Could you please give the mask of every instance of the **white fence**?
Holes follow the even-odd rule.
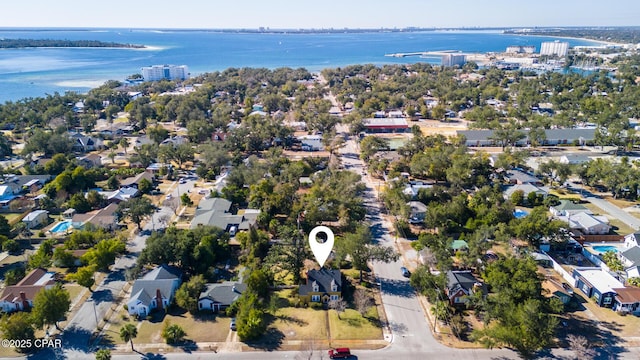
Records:
[[[551,260],[553,265],[553,269],[561,275],[564,279],[566,281],[572,286],[575,286],[575,280],[572,275],[568,272],[550,256],[549,257]],[[540,251],[546,255],[548,255],[545,251]]]

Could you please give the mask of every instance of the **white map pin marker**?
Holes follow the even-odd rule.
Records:
[[[332,250],[334,243],[334,235],[331,229],[325,226],[317,226],[310,231],[309,238],[309,243],[312,251],[318,263],[322,267],[328,258]],[[319,232],[322,232],[326,234],[327,240],[323,243],[317,242],[316,237]]]

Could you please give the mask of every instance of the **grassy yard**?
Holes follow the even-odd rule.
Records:
[[[361,316],[356,310],[348,309],[338,317],[338,313],[334,310],[329,310],[329,319],[331,335],[332,340],[354,340],[383,339],[382,330],[379,323],[377,308],[371,307],[365,317]]]
[[[158,313],[154,314],[151,320],[137,321],[129,316],[123,309],[121,312],[111,318],[109,329],[105,332],[108,339],[114,343],[123,343],[119,336],[120,329],[125,324],[130,322],[135,324],[138,328],[138,335],[134,341],[141,344],[154,343],[165,343],[161,336],[162,329],[167,322],[181,326],[187,334],[186,338],[195,342],[224,342],[229,332],[229,327],[230,319],[226,317],[217,316],[213,314],[198,314],[195,317],[187,312],[170,314],[162,316]]]
[[[582,197],[580,194],[576,193],[570,192],[564,189],[551,189],[549,192],[550,195],[553,195],[559,198],[559,199],[563,199],[575,201],[580,201]]]
[[[299,308],[287,307],[279,309],[276,313],[276,319],[271,325],[281,331],[287,340],[297,340],[318,339],[323,340],[328,338],[326,316],[325,310],[315,310],[308,308]]]

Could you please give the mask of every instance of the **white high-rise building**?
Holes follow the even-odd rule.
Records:
[[[541,44],[540,55],[557,55],[555,56],[563,57],[567,55],[569,46],[568,42],[553,41],[555,42],[542,42]]]
[[[465,55],[457,54],[446,54],[442,56],[442,60],[441,64],[444,66],[454,66],[458,65],[461,66],[465,64],[466,62],[466,57]]]
[[[189,78],[189,74],[188,67],[185,65],[175,66],[177,65],[154,65],[149,67],[144,67],[141,69],[142,75],[145,81],[156,81],[165,79],[168,80],[184,80]]]

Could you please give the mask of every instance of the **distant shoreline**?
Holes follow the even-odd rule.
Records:
[[[139,49],[144,49],[145,45],[119,43],[113,42],[106,42],[94,40],[67,40],[45,39],[12,39],[0,38],[0,49],[13,49],[36,48],[116,48]]]

